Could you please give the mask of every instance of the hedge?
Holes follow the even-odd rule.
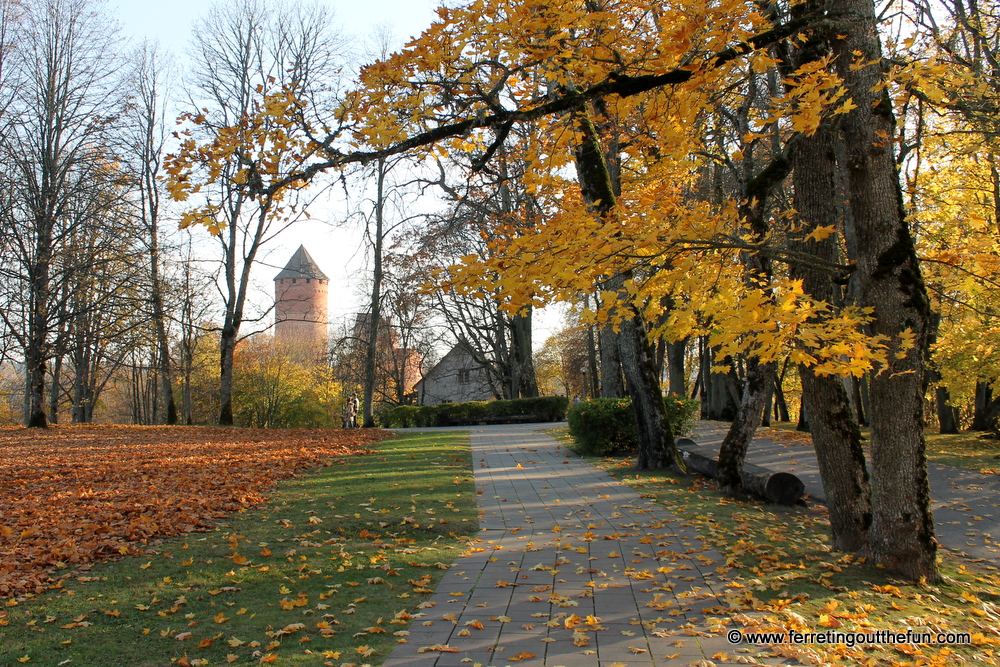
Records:
[[[582,453],[601,456],[626,453],[635,449],[638,444],[630,398],[610,399],[599,398],[581,402],[570,409],[568,417],[570,431]],[[700,405],[697,400],[669,396],[664,398],[668,422],[675,437],[689,434],[694,424]]]
[[[386,428],[400,428],[473,424],[479,422],[502,422],[508,418],[535,416],[541,421],[559,421],[565,418],[569,398],[562,396],[490,401],[478,401],[459,403],[449,403],[432,406],[399,406],[381,411],[376,416],[377,425]]]

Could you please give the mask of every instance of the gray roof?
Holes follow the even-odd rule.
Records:
[[[321,280],[330,280],[320,269],[315,261],[310,255],[303,245],[300,245],[285,267],[273,280],[290,279],[309,278]]]

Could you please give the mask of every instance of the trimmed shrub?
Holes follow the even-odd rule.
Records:
[[[476,401],[460,403],[450,403],[433,406],[400,406],[380,411],[376,416],[376,421],[379,426],[386,428],[398,428],[439,426],[485,422],[501,422],[506,418],[536,416],[542,421],[559,421],[565,418],[569,399],[563,396],[491,401]]]
[[[700,414],[700,401],[693,399],[682,398],[675,395],[664,396],[664,401],[668,422],[675,438],[685,436],[690,434]]]
[[[569,410],[569,430],[583,454],[602,456],[627,453],[637,448],[637,435],[630,398],[614,399],[599,398],[581,402]],[[695,400],[669,396],[664,398],[668,422],[675,437],[686,435],[692,428],[699,410],[699,403]]]
[[[582,401],[571,408],[568,415],[569,430],[583,454],[602,456],[627,452],[635,448],[637,443],[637,437],[630,399],[599,398],[586,401]]]

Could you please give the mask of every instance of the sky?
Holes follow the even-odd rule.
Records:
[[[259,270],[255,272],[255,283],[270,294],[274,287],[270,281],[300,244],[304,245],[330,279],[330,316],[334,323],[359,311],[364,298],[362,276],[368,264],[359,225],[344,222],[348,214],[341,204],[313,206],[310,212],[315,220],[297,224],[282,234],[277,241],[265,250]],[[108,9],[121,22],[123,35],[138,42],[147,39],[158,42],[163,49],[173,54],[182,68],[192,25],[207,12],[212,3],[201,0],[171,0],[167,2],[151,2],[147,0],[109,0]],[[401,45],[427,28],[436,17],[437,0],[325,0],[324,4],[333,9],[335,22],[353,43],[361,41],[377,28],[387,27]],[[538,311],[535,317],[534,339],[536,350],[559,325],[561,309],[550,308]],[[256,302],[266,301],[268,295],[258,293]]]

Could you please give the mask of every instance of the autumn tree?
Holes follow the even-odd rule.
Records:
[[[569,298],[602,283],[604,314],[624,330],[623,361],[638,419],[646,467],[671,464],[670,431],[663,429],[662,404],[645,328],[663,313],[662,296],[682,289],[689,302],[674,307],[656,334],[677,335],[692,330],[699,312],[711,314],[712,342],[722,356],[741,353],[765,365],[792,349],[793,361],[809,364],[817,374],[843,373],[880,364],[886,369],[872,379],[873,431],[873,523],[862,553],[907,577],[935,579],[920,425],[927,315],[926,297],[902,212],[898,175],[889,144],[894,131],[873,8],[863,0],[841,0],[828,7],[807,6],[801,13],[775,21],[755,5],[728,2],[704,6],[665,7],[626,2],[541,7],[510,1],[439,10],[440,20],[408,49],[364,70],[361,90],[348,98],[353,120],[377,150],[355,149],[342,142],[344,125],[329,126],[316,145],[325,155],[260,192],[272,192],[328,169],[446,142],[458,149],[476,135],[481,154],[473,166],[489,163],[516,124],[537,123],[547,143],[535,168],[557,184],[572,160],[578,167],[578,189],[559,188],[559,205],[541,225],[496,239],[492,255],[468,257],[451,269],[450,284],[496,296],[510,312],[548,299]],[[774,245],[751,216],[761,199],[749,190],[747,200],[728,202],[718,211],[684,196],[692,175],[693,138],[679,128],[698,128],[697,117],[745,64],[767,68],[775,60],[762,50],[810,31],[812,22],[839,21],[833,59],[802,65],[788,75],[795,83],[775,110],[795,134],[811,135],[834,114],[842,114],[851,213],[858,223],[860,304],[871,308],[873,338],[864,331],[865,312],[846,309],[835,318],[816,317],[825,307],[788,276],[754,284],[763,269],[732,260],[736,252],[788,262],[799,257],[791,248]],[[611,186],[604,141],[594,122],[598,100],[620,106],[619,116],[637,115],[650,121],[645,143],[634,149],[656,155],[618,195]],[[546,94],[537,96],[533,72],[545,71]]]
[[[256,428],[329,427],[339,423],[339,409],[342,393],[338,384],[332,380],[332,370],[323,362],[299,353],[293,346],[275,342],[270,336],[258,335],[242,341],[237,348],[235,383],[237,388],[234,415],[238,425]]]
[[[307,102],[311,112],[327,112],[339,64],[340,41],[332,30],[330,13],[318,5],[294,5],[275,9],[258,0],[238,0],[216,7],[195,28],[192,43],[191,112],[187,117],[194,125],[192,134],[165,164],[172,198],[183,201],[200,192],[205,205],[187,211],[182,224],[203,223],[217,235],[221,256],[224,316],[220,341],[220,424],[232,424],[233,356],[246,315],[252,269],[262,248],[302,215],[307,201],[295,187],[265,192],[272,182],[301,167],[310,154],[301,145],[304,130],[283,115],[300,116]]]

